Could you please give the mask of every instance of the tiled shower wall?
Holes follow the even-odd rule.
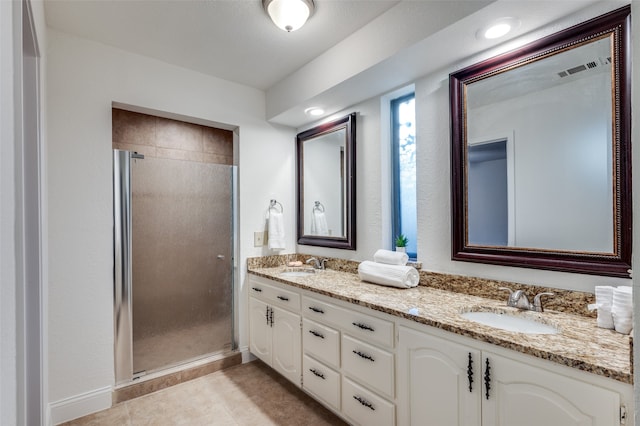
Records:
[[[230,165],[233,165],[233,132],[221,129],[119,109],[112,108],[112,148],[138,152],[146,156],[151,157]]]

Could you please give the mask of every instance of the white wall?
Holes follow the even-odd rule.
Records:
[[[286,227],[288,251],[294,251],[294,130],[271,125],[264,120],[264,92],[214,78],[51,30],[49,34],[48,64],[49,218],[50,281],[49,298],[49,331],[50,397],[53,421],[60,421],[110,406],[111,387],[114,383],[113,342],[112,164],[111,155],[111,109],[114,102],[236,126],[239,134],[239,234],[240,255],[237,261],[240,283],[244,281],[246,257],[262,254],[262,249],[253,248],[252,230],[264,229],[264,217],[270,198],[275,198],[282,203],[289,220]],[[239,321],[240,346],[247,346],[247,328],[242,314]],[[237,296],[240,312],[245,312],[246,295],[242,285]]]

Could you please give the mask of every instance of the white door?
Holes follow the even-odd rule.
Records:
[[[249,324],[250,328],[250,351],[257,357],[269,365],[272,365],[272,334],[269,317],[270,313],[270,309],[267,304],[255,298],[251,297],[249,306],[250,312]]]
[[[272,359],[272,367],[290,380],[298,386],[301,386],[301,320],[300,316],[276,307],[272,307],[273,312],[272,335],[272,348],[273,352]]]
[[[489,359],[489,399],[486,398],[483,383],[483,404],[482,408],[483,426],[509,426],[513,425],[524,426],[556,425],[569,426],[610,426],[619,425],[620,395],[612,391],[520,362],[489,353],[483,352],[483,368],[486,373],[486,360]]]
[[[405,425],[438,426],[476,426],[480,425],[481,416],[480,399],[481,383],[480,351],[404,327],[400,327],[398,351],[398,399],[399,403],[398,424]]]

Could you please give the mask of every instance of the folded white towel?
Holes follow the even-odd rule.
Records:
[[[285,248],[285,239],[284,224],[283,213],[271,211],[269,214],[268,227],[268,248],[272,250],[281,250]]]
[[[358,271],[361,280],[383,285],[401,288],[409,288],[417,286],[420,278],[417,270],[413,266],[393,265],[379,263],[371,261],[364,261],[359,264]]]
[[[617,332],[624,334],[629,334],[633,327],[633,319],[632,288],[629,286],[621,286],[613,290],[613,300],[611,308],[611,312],[613,319],[614,327]]]
[[[388,264],[393,265],[406,265],[409,259],[408,255],[405,253],[387,250],[379,249],[374,255],[374,261],[380,263]]]
[[[595,289],[597,316],[597,326],[603,328],[610,329],[614,329],[614,324],[611,311],[613,298],[614,287],[610,286],[596,286]]]
[[[325,214],[323,211],[317,210],[312,211],[311,226],[311,234],[314,235],[326,236],[329,235],[328,231],[328,227]]]

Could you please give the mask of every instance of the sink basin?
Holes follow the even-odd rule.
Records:
[[[315,270],[311,269],[303,269],[301,270],[292,270],[286,271],[279,273],[280,276],[285,277],[300,277],[309,276],[315,274]]]
[[[559,332],[557,328],[551,325],[545,324],[534,319],[502,313],[492,312],[466,312],[459,314],[464,318],[484,325],[508,331],[529,334],[555,334]]]

